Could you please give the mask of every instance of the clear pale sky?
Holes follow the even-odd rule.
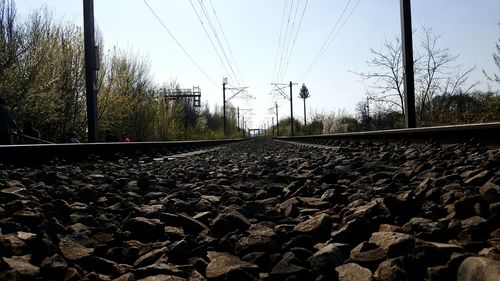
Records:
[[[235,99],[231,102],[236,106],[255,109],[250,127],[255,128],[261,127],[264,122],[271,122],[269,109],[277,101],[280,107],[280,118],[290,116],[289,101],[270,94],[272,82],[298,83],[293,92],[294,104],[294,117],[303,120],[302,100],[297,98],[300,85],[304,82],[312,95],[307,101],[308,111],[329,112],[343,109],[354,114],[356,104],[365,98],[367,87],[353,72],[367,71],[367,61],[371,58],[370,49],[381,50],[385,38],[392,38],[400,34],[399,0],[361,0],[349,19],[312,70],[302,77],[328,35],[349,0],[215,0],[211,0],[228,41],[237,66],[233,65],[237,76],[236,66],[241,72],[240,85],[249,87],[248,91],[255,99]],[[153,15],[142,0],[95,0],[95,19],[104,39],[104,51],[116,47],[133,51],[149,57],[153,79],[160,84],[176,79],[184,89],[200,85],[202,92],[202,99],[211,105],[222,104],[222,77],[231,76],[224,69],[188,0],[146,0],[191,56],[217,85],[207,79],[175,43]],[[414,36],[414,47],[418,46],[421,26],[425,25],[442,36],[438,45],[460,56],[457,62],[465,67],[477,66],[470,80],[482,82],[478,88],[498,90],[498,85],[488,85],[482,73],[483,69],[490,73],[496,71],[492,56],[495,50],[495,43],[500,37],[500,0],[413,0],[412,5],[413,28],[417,30]],[[290,23],[291,28],[297,2],[299,6],[294,31],[298,27],[301,11],[307,1],[307,5],[300,31],[283,81],[272,81],[274,72],[284,6],[287,4],[283,34],[285,33],[290,4],[294,2]],[[25,18],[32,10],[46,6],[56,18],[82,25],[82,0],[15,0],[19,15]],[[208,13],[214,17],[209,0],[204,1]],[[346,16],[356,4],[357,0],[351,0]],[[195,7],[201,12],[198,0],[191,0]],[[217,35],[223,40],[220,30]]]

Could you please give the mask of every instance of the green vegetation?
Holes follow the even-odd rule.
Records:
[[[86,136],[86,111],[84,66],[83,33],[81,28],[72,23],[55,21],[49,10],[36,10],[23,22],[18,22],[14,1],[0,0],[0,94],[6,101],[19,127],[25,122],[30,121],[40,130],[43,139],[55,142],[64,142],[68,132],[75,132],[83,141]],[[175,81],[168,84],[159,86],[154,83],[147,58],[135,53],[114,48],[99,55],[100,70],[98,74],[98,120],[101,140],[107,128],[115,135],[126,134],[133,140],[171,140],[223,138],[222,110],[217,107],[213,113],[205,103],[200,107],[194,107],[191,99],[165,100],[165,93],[181,88]],[[228,137],[241,137],[242,133],[236,131],[236,115],[234,107],[230,106],[227,110],[228,120]],[[102,40],[98,40],[100,49],[104,51]]]
[[[40,131],[43,139],[55,142],[65,142],[68,132],[75,132],[83,142],[86,136],[86,110],[84,68],[83,32],[81,28],[70,22],[57,22],[48,10],[36,10],[22,22],[17,19],[14,0],[0,0],[0,96],[5,99],[20,128],[24,122],[32,122]],[[113,48],[99,54],[98,93],[98,112],[99,134],[103,139],[105,130],[109,129],[116,137],[126,133],[133,140],[174,140],[223,138],[222,109],[217,106],[212,112],[206,103],[196,108],[191,99],[166,100],[165,95],[182,87],[175,81],[159,86],[152,79],[148,58],[132,52]],[[432,30],[424,28],[422,40],[416,53],[415,74],[418,126],[430,126],[500,121],[500,95],[498,91],[481,92],[474,89],[477,82],[468,82],[468,76],[474,68],[462,69],[457,62],[458,56],[451,54],[448,49],[439,47],[439,38]],[[294,119],[294,127],[297,135],[332,133],[400,128],[404,127],[403,75],[400,39],[387,40],[383,49],[378,51],[372,50],[373,59],[368,62],[372,71],[357,74],[371,84],[366,100],[358,104],[355,115],[348,114],[344,111],[333,113],[306,112],[306,99],[311,96],[307,87],[303,84],[299,94],[304,106],[304,122]],[[235,107],[228,105],[227,112],[228,138],[243,137],[243,131],[236,129],[237,120]],[[498,73],[484,73],[486,79],[496,86],[500,85],[500,39],[492,58],[498,68]],[[290,135],[290,118],[279,120],[279,135]],[[266,135],[276,132],[276,126],[267,130]],[[105,50],[102,39],[97,39],[101,50]]]

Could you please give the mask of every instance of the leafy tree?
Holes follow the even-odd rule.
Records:
[[[303,84],[300,90],[299,94],[299,98],[303,99],[304,109],[304,125],[308,124],[307,123],[306,116],[306,99],[310,97],[310,94],[308,88]]]

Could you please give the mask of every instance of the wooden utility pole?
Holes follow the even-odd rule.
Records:
[[[411,0],[400,0],[401,22],[401,27],[403,51],[404,79],[404,89],[405,97],[404,95],[405,107],[405,124],[406,128],[415,128],[416,126],[415,98],[414,81],[413,48],[412,43],[411,5]]]
[[[290,91],[290,103],[291,121],[291,135],[293,138],[294,134],[294,124],[293,113],[293,95],[292,91],[293,85],[291,80],[289,85]]]
[[[271,122],[272,130],[272,135],[275,136],[275,132],[274,121],[274,117],[272,117],[272,124]]]
[[[290,101],[290,107],[291,125],[291,136],[294,136],[293,115],[293,85],[297,85],[297,83],[292,83],[292,81],[291,80],[289,84],[271,83],[271,85],[275,86],[275,87],[274,91],[278,93]],[[282,90],[289,87],[290,91],[289,96]],[[279,122],[278,119],[277,122]]]
[[[227,78],[223,78],[223,121],[224,133],[224,137],[227,137],[227,129],[226,112],[226,98],[225,94],[227,81]]]
[[[98,91],[96,75],[97,67],[97,61],[95,40],[94,19],[94,0],[83,0],[84,35],[85,66],[86,86],[87,123],[88,128],[88,132],[87,136],[88,142],[98,142],[97,123],[97,93]]]
[[[278,105],[276,101],[275,105],[276,111],[276,126],[277,132],[276,130],[276,135],[279,136],[279,120],[278,109]]]
[[[248,87],[234,87],[226,88],[226,84],[228,83],[228,80],[225,76],[223,79],[223,112],[224,130],[224,134],[225,138],[227,135],[227,126],[226,107],[226,103],[237,96],[238,95],[243,92],[245,92]],[[238,91],[235,93],[227,99],[225,94],[226,90],[234,91]],[[239,117],[238,120],[239,122]]]

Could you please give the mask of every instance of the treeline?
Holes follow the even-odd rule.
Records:
[[[11,112],[19,127],[30,121],[41,133],[41,138],[55,142],[65,142],[68,133],[75,132],[83,142],[86,137],[86,109],[83,30],[72,22],[57,22],[47,9],[35,10],[31,15],[22,21],[17,17],[14,0],[0,0],[0,96],[5,99]],[[105,52],[102,39],[98,38],[100,52],[99,57],[98,88],[98,112],[99,134],[102,140],[105,130],[110,130],[115,135],[127,134],[133,140],[166,140],[222,138],[223,134],[222,110],[217,108],[212,112],[206,103],[199,107],[195,107],[191,99],[165,100],[165,94],[179,89],[180,85],[175,82],[164,85],[156,85],[151,75],[148,59],[135,53],[114,48]],[[227,111],[229,136],[238,136],[242,133],[236,131],[236,110],[231,105]]]
[[[440,36],[435,34],[431,28],[423,27],[418,32],[421,36],[421,40],[415,49],[415,90],[417,127],[493,122],[500,122],[500,92],[490,90],[486,92],[475,90],[479,82],[470,82],[469,77],[476,67],[467,68],[463,71],[463,66],[456,62],[460,56],[452,54],[448,48],[439,47]],[[296,134],[321,134],[404,128],[404,84],[401,40],[397,37],[391,40],[386,40],[382,50],[371,50],[373,58],[367,62],[370,71],[357,74],[370,85],[366,100],[358,103],[355,115],[347,114],[344,110],[337,113],[316,113],[309,116],[310,121],[305,126],[295,119],[294,125]],[[496,44],[496,51],[492,57],[497,69],[498,73],[487,73],[483,70],[484,78],[489,84],[489,88],[500,85],[500,38]],[[290,133],[290,119],[280,121],[280,135],[286,135]],[[273,126],[268,134],[276,131]]]
[[[496,122],[500,122],[500,92],[488,92],[474,91],[470,93],[462,93],[437,95],[425,105],[427,110],[424,115],[420,114],[421,109],[417,106],[417,127],[422,127],[465,124]],[[307,124],[305,125],[297,119],[294,119],[294,135],[314,135],[377,130],[398,129],[405,127],[404,116],[400,111],[394,110],[383,106],[383,104],[372,104],[371,112],[365,101],[358,104],[356,114],[350,114],[343,110],[336,112],[314,112],[309,114]],[[279,135],[284,136],[291,135],[290,117],[279,121]],[[277,126],[271,126],[265,133],[266,136],[277,135]]]

